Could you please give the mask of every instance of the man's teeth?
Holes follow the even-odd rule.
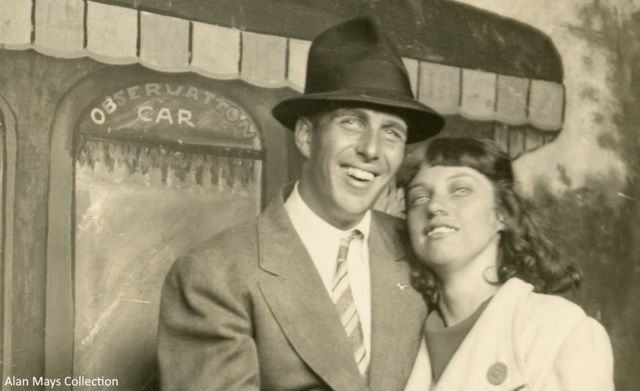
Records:
[[[455,232],[457,230],[456,229],[449,227],[443,226],[439,226],[434,228],[428,232],[428,236],[434,235],[435,234],[439,234]]]
[[[359,180],[368,181],[373,180],[375,176],[374,174],[368,171],[367,171],[353,167],[347,167],[346,169],[346,173],[350,176],[351,176]]]

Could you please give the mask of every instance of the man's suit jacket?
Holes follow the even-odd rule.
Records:
[[[177,260],[166,278],[162,295],[159,330],[159,357],[161,384],[163,391],[246,390],[339,390],[348,391],[369,390],[390,391],[403,389],[410,373],[419,347],[426,310],[423,299],[410,285],[410,269],[406,258],[407,238],[402,220],[377,212],[373,212],[369,244],[370,253],[372,322],[372,341],[369,386],[359,373],[347,338],[337,312],[306,249],[294,229],[284,209],[282,197],[278,197],[258,218],[221,233],[198,247],[187,256]]]

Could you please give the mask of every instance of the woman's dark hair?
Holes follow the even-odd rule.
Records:
[[[500,214],[504,229],[501,233],[498,257],[498,284],[502,284],[512,277],[517,277],[533,285],[536,292],[547,293],[561,293],[580,287],[580,275],[576,267],[559,256],[558,248],[549,240],[544,220],[535,206],[519,194],[509,156],[493,142],[485,139],[440,137],[430,140],[426,145],[424,152],[413,158],[409,158],[399,177],[399,182],[405,189],[423,166],[460,166],[472,168],[487,177],[493,185],[496,197],[496,207]],[[431,305],[436,304],[438,300],[439,283],[437,275],[422,262],[413,257],[413,284],[423,295]]]

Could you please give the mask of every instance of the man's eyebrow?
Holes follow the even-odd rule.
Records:
[[[368,119],[368,115],[362,110],[355,108],[340,108],[334,112],[334,118],[339,116],[350,115],[356,116],[360,118],[361,119]]]

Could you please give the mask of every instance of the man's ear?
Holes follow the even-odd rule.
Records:
[[[313,124],[308,118],[304,117],[300,117],[297,121],[295,125],[294,132],[295,142],[298,149],[305,158],[309,159],[310,157],[312,140],[313,136]]]

